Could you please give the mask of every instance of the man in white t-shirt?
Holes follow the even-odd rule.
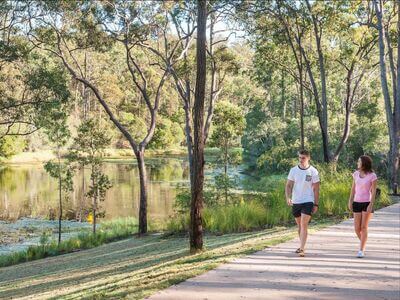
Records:
[[[299,153],[299,164],[291,169],[288,176],[285,191],[287,204],[292,207],[292,212],[298,226],[298,230],[300,241],[300,246],[296,251],[301,257],[305,257],[305,247],[308,231],[308,226],[312,213],[316,213],[318,209],[320,180],[318,172],[314,167],[310,165],[310,153],[306,150],[301,150]]]

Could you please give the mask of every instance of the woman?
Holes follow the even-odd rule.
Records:
[[[363,258],[365,255],[365,250],[368,234],[368,224],[373,215],[374,210],[373,209],[376,193],[377,183],[377,177],[372,168],[372,160],[369,156],[363,155],[358,159],[357,166],[358,170],[353,173],[353,181],[348,206],[354,215],[354,227],[356,234],[360,241],[360,247],[356,257]]]

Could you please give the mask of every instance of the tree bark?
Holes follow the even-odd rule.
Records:
[[[59,218],[58,239],[58,245],[60,245],[61,241],[62,220],[63,207],[62,206],[62,187],[61,168],[61,161],[60,156],[61,156],[59,148],[57,151],[58,165],[59,171],[58,169],[59,181]]]
[[[97,195],[97,192],[93,191],[93,196],[92,201],[93,201],[92,205],[93,217],[93,228],[92,228],[94,236],[96,233],[96,225],[97,203],[96,199]],[[94,172],[94,167],[92,164],[92,185],[94,189],[96,185],[95,180],[93,176]]]
[[[135,152],[136,157],[138,164],[139,171],[140,187],[140,198],[139,219],[139,235],[142,235],[147,233],[147,184],[146,177],[147,179],[144,158],[144,148],[141,148],[139,151]]]
[[[304,149],[305,147],[304,138],[305,140],[304,131],[304,99],[303,72],[303,68],[301,54],[300,56],[300,66],[298,72],[299,70],[300,86],[300,137],[301,149]]]
[[[206,32],[207,10],[207,0],[199,0],[197,6],[198,13],[197,18],[197,66],[196,83],[194,109],[194,134],[193,157],[193,164],[194,172],[193,183],[191,191],[192,196],[191,203],[190,245],[190,251],[193,253],[203,249],[203,234],[202,219],[203,197],[204,169],[204,107],[205,97],[206,75]]]

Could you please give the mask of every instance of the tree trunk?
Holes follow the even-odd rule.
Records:
[[[303,72],[302,58],[300,54],[299,79],[300,77],[300,137],[301,149],[303,149],[305,148],[304,139],[304,99]]]
[[[58,245],[60,245],[61,241],[62,220],[63,207],[62,206],[62,186],[61,169],[60,150],[58,150],[57,153],[59,173],[59,196],[59,217],[58,239]]]
[[[224,150],[224,171],[225,179],[224,177],[225,183],[225,205],[229,204],[228,203],[228,181],[227,183],[228,177],[228,143],[229,142],[225,141]]]
[[[318,57],[321,85],[321,100],[319,111],[319,120],[322,131],[323,146],[324,156],[324,161],[328,163],[332,160],[329,153],[329,147],[328,124],[328,113],[327,100],[326,77],[325,66],[324,62],[324,58],[321,45],[321,38],[322,28],[319,34],[319,30],[316,18],[312,12],[312,9],[309,0],[306,0],[306,3],[311,16],[313,22],[314,36],[316,41]]]
[[[286,113],[287,107],[285,96],[285,84],[284,71],[282,68],[281,73],[281,97],[282,107],[283,119],[286,119]]]
[[[385,104],[386,115],[388,127],[390,145],[389,158],[389,170],[390,186],[393,191],[398,187],[398,181],[399,159],[398,130],[396,127],[398,123],[395,119],[400,117],[400,116],[396,116],[396,110],[400,109],[395,105],[398,105],[398,95],[393,95],[395,110],[392,110],[391,101],[387,78],[387,73],[385,57],[385,52],[384,35],[385,37],[383,22],[383,5],[381,0],[379,6],[377,0],[373,2],[377,19],[377,26],[379,37],[379,58],[381,78],[381,83]]]
[[[82,164],[82,196],[80,200],[80,214],[79,221],[82,222],[83,218],[83,211],[85,200],[85,164]]]
[[[93,191],[93,201],[92,205],[93,215],[93,233],[95,236],[96,232],[96,224],[97,204],[96,198],[97,196],[97,192]],[[95,180],[93,176],[94,171],[94,167],[92,165],[92,185],[94,189],[95,185]]]
[[[194,134],[193,157],[193,166],[194,170],[193,183],[191,191],[192,196],[191,203],[190,245],[190,250],[192,253],[203,249],[203,234],[202,219],[203,197],[204,169],[204,108],[205,96],[206,74],[206,32],[207,10],[207,0],[199,0],[197,4],[198,13],[197,18],[197,58],[196,56],[197,64],[196,84],[194,108]]]
[[[185,102],[184,108],[185,114],[185,131],[187,147],[189,164],[190,178],[190,184],[192,187],[193,181],[193,149],[192,130],[192,126],[191,128],[192,120],[190,108],[190,84],[188,88],[189,95]]]
[[[138,164],[139,171],[140,187],[140,197],[139,218],[139,235],[142,235],[147,233],[147,189],[146,172],[144,158],[144,148],[140,148],[139,151],[135,152],[136,157]]]
[[[217,76],[217,69],[216,62],[214,56],[214,47],[213,43],[214,43],[213,39],[214,35],[214,27],[216,20],[215,14],[213,11],[210,15],[211,21],[210,20],[209,37],[209,51],[211,70],[210,93],[209,98],[209,102],[207,116],[205,123],[204,134],[204,144],[206,143],[211,125],[212,120],[214,112],[214,107],[218,97]]]
[[[394,103],[395,124],[396,132],[395,136],[397,141],[395,142],[396,148],[392,150],[395,152],[395,163],[393,164],[393,168],[392,172],[394,175],[392,179],[392,187],[393,193],[397,194],[398,192],[399,177],[400,157],[399,149],[400,145],[400,0],[396,0],[397,8],[397,19],[398,17],[397,24],[397,94]]]

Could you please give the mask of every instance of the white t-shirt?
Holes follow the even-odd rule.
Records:
[[[314,202],[314,193],[312,188],[312,184],[320,181],[318,171],[312,166],[310,166],[306,169],[302,169],[298,166],[294,166],[290,171],[287,179],[295,182],[292,191],[292,203],[297,204],[309,202]]]

